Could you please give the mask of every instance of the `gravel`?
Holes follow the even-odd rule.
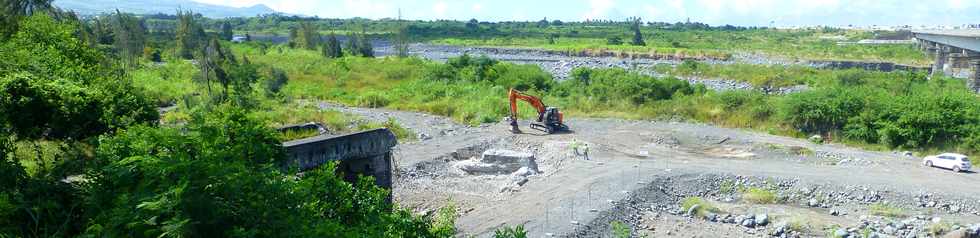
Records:
[[[717,174],[683,174],[679,175],[662,175],[644,188],[634,192],[627,198],[612,209],[604,211],[593,221],[582,226],[567,237],[601,237],[609,229],[608,224],[615,219],[638,228],[643,222],[640,218],[642,213],[661,212],[672,214],[679,214],[679,202],[687,196],[700,196],[709,200],[720,201],[725,197],[735,195],[718,192],[720,185],[724,183],[773,189],[784,204],[799,204],[803,202],[802,206],[819,207],[831,206],[836,207],[864,208],[881,200],[888,200],[888,205],[908,209],[921,196],[902,191],[891,191],[877,190],[861,186],[843,186],[835,184],[805,184],[795,179],[788,179],[738,176]],[[924,236],[929,225],[945,221],[940,216],[917,216],[902,220],[894,218],[869,215],[860,215],[854,224],[841,227],[832,233],[837,237],[862,237],[863,232],[868,231],[875,237],[884,236]],[[789,225],[784,221],[776,221],[776,225],[769,225],[774,222],[768,213],[720,214],[711,213],[699,219],[712,223],[737,225],[746,228],[745,234],[765,234],[774,237],[800,237],[801,233],[789,230]],[[955,204],[972,207],[978,207],[977,201],[962,201],[955,198],[940,198],[931,196],[945,204]],[[980,228],[980,224],[961,225],[965,234],[976,234]],[[840,216],[856,217],[844,213],[835,208],[828,211]],[[698,205],[684,212],[687,217],[692,217]],[[947,210],[954,215],[965,215]]]
[[[609,53],[592,56],[579,52],[552,51],[539,49],[521,48],[469,47],[416,43],[408,46],[409,54],[432,60],[441,61],[467,54],[476,56],[483,55],[498,60],[521,64],[533,64],[550,73],[559,81],[569,79],[573,70],[577,68],[620,68],[658,77],[663,75],[652,70],[651,66],[659,64],[679,65],[684,60],[672,57],[646,58],[625,58]],[[900,69],[926,69],[879,62],[825,61],[810,61],[792,60],[752,53],[737,53],[730,59],[698,58],[693,60],[710,64],[728,64],[741,63],[761,65],[778,65],[789,66],[794,65],[817,68],[833,68],[837,69],[860,68],[871,70],[890,71]],[[758,90],[768,94],[788,94],[804,91],[810,89],[805,85],[799,85],[777,88],[758,88],[746,82],[720,78],[679,77],[693,84],[704,84],[706,88],[717,91],[740,90]],[[382,56],[395,54],[391,46],[376,47],[376,55]]]

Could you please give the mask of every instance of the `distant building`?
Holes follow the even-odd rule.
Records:
[[[248,39],[244,36],[233,36],[231,40],[231,42],[236,43],[241,43],[246,41]]]

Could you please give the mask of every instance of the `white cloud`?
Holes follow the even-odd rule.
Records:
[[[445,17],[446,12],[448,7],[447,3],[442,1],[438,1],[433,5],[432,9],[436,16],[441,17]]]
[[[606,18],[610,10],[612,10],[615,4],[613,0],[589,0],[589,4],[590,8],[583,18],[586,19],[599,19]]]
[[[482,12],[483,8],[483,5],[480,3],[476,3],[472,5],[472,8],[473,12],[477,12],[478,13]]]

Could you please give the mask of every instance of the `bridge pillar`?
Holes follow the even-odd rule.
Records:
[[[943,46],[938,46],[936,50],[936,57],[935,62],[932,68],[932,72],[931,73],[930,78],[936,77],[938,75],[940,76],[944,74],[944,67],[949,55],[949,51]]]
[[[969,85],[968,85],[970,89],[971,89],[975,92],[980,93],[980,59],[975,59],[970,61],[971,67],[973,71],[968,81]]]

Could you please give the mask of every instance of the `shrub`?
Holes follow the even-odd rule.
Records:
[[[616,238],[627,238],[632,237],[632,232],[630,227],[626,224],[622,222],[618,221],[614,221],[610,223],[610,224],[612,232],[612,236]]]
[[[807,133],[824,133],[834,130],[840,129],[844,126],[851,115],[856,115],[863,109],[864,103],[855,93],[849,90],[838,88],[831,88],[829,89],[821,89],[798,93],[787,96],[783,101],[781,110],[783,119],[791,125],[800,130]]]
[[[688,95],[696,93],[696,88],[691,86],[688,82],[674,78],[656,78],[626,71],[622,69],[597,69],[579,68],[572,72],[573,79],[564,81],[559,84],[559,94],[579,95],[604,103],[625,101],[635,105],[639,105],[650,102],[670,99],[677,95]]]
[[[743,192],[742,197],[746,202],[757,204],[771,204],[776,202],[777,198],[775,192],[762,188],[752,187],[747,189]]]
[[[707,201],[700,197],[693,196],[685,198],[681,202],[681,206],[682,212],[687,212],[693,207],[697,204],[697,208],[695,208],[695,214],[693,215],[700,216],[704,216],[708,212],[714,212],[716,213],[721,211],[718,208],[708,201]]]
[[[283,70],[276,68],[270,68],[265,79],[265,89],[267,94],[271,95],[279,93],[289,80],[287,74]]]
[[[518,226],[511,227],[507,226],[499,228],[494,231],[494,238],[527,238],[527,231],[525,231],[523,225],[516,225]]]
[[[607,38],[607,45],[621,45],[624,43],[622,38],[618,36],[615,36]]]
[[[370,92],[364,94],[357,99],[357,105],[361,107],[378,108],[387,106],[391,102],[384,96],[376,92]]]
[[[869,212],[873,215],[883,216],[888,217],[904,217],[907,215],[905,210],[901,208],[885,203],[876,203],[869,206]]]

